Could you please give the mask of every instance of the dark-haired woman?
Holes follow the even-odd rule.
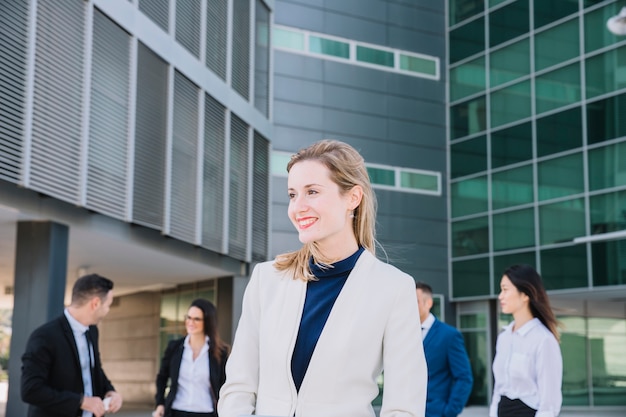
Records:
[[[216,417],[219,391],[225,380],[225,365],[229,352],[229,347],[220,339],[217,327],[216,307],[206,299],[199,298],[192,302],[185,316],[185,323],[187,336],[170,342],[167,347],[163,356],[160,369],[156,379],[156,408],[153,413],[153,417]],[[170,389],[166,398],[165,394],[168,381],[170,379]]]
[[[501,291],[498,299],[503,313],[513,315],[514,320],[498,336],[493,371],[495,381],[489,417],[557,417],[561,407],[562,361],[556,320],[540,276],[534,268],[528,265],[515,265],[508,268],[503,274],[500,285]]]

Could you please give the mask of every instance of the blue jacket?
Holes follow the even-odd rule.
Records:
[[[461,413],[470,395],[473,384],[473,375],[462,335],[457,329],[436,319],[423,341],[428,370],[426,417],[455,417]]]

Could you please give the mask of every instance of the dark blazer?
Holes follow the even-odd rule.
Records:
[[[169,342],[162,359],[160,369],[156,379],[156,396],[155,394],[156,405],[164,405],[165,409],[164,417],[171,417],[171,408],[177,392],[179,371],[184,349],[184,343],[185,337]],[[225,366],[229,351],[225,348],[222,352],[222,358],[219,362],[213,355],[213,347],[210,345],[208,353],[209,357],[210,378],[210,382],[212,389],[211,393],[214,400],[214,409],[217,414],[217,407],[216,402],[219,397],[219,392],[226,379]],[[170,389],[166,398],[165,393],[167,385],[169,379],[170,381]]]
[[[78,352],[72,330],[65,314],[39,327],[30,335],[22,358],[21,397],[23,401],[30,404],[28,413],[28,417],[70,417],[81,416],[80,403],[84,388]],[[99,333],[96,326],[90,326],[90,332],[93,345],[95,362],[92,372],[93,395],[103,398],[106,393],[115,389],[102,369],[98,344]]]
[[[461,333],[453,327],[436,319],[423,341],[428,370],[426,417],[455,417],[461,413],[470,395],[473,384],[473,375]]]

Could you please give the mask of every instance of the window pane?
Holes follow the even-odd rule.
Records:
[[[451,200],[451,205],[452,217],[456,217],[483,212],[486,212],[488,208],[487,181],[487,177],[483,176],[450,184]]]
[[[590,198],[590,211],[591,233],[593,234],[613,232],[622,230],[626,230],[626,191],[620,191],[618,192],[610,193],[592,196]]]
[[[580,65],[576,63],[540,76],[536,77],[536,108],[537,114],[569,104],[580,101],[581,92],[580,79]]]
[[[287,165],[291,158],[292,154],[284,152],[275,151],[271,153],[270,162],[270,171],[272,175],[276,175],[285,176],[288,174],[286,169]]]
[[[454,178],[487,170],[487,158],[486,135],[475,138],[451,145],[450,165],[451,177]]]
[[[594,286],[621,285],[626,285],[626,264],[623,259],[626,252],[626,240],[617,240],[592,243],[592,256],[593,282]]]
[[[532,159],[532,127],[530,122],[525,123],[491,133],[491,146],[492,168],[496,168],[515,163],[526,161]]]
[[[395,171],[390,169],[377,168],[371,167],[367,167],[367,169],[370,179],[373,184],[382,185],[395,186]]]
[[[574,19],[540,33],[535,36],[535,70],[537,71],[555,65],[559,63],[573,58],[579,56],[579,26],[578,19]],[[547,2],[543,0],[540,3],[550,4],[561,3],[559,2]],[[560,1],[566,3],[562,0]]]
[[[581,108],[577,107],[572,109],[561,112],[537,119],[537,155],[540,157],[580,147],[582,146],[582,119]]]
[[[484,16],[463,25],[449,32],[449,44],[450,64],[461,60],[475,54],[479,53],[485,49]]]
[[[489,280],[485,278],[489,276],[489,258],[478,259],[453,262],[452,267],[452,292],[454,297],[463,297],[485,295],[489,295]]]
[[[587,104],[587,127],[588,143],[593,144],[623,136],[626,136],[626,117],[623,116],[626,114],[626,93],[617,96],[606,98],[606,99]]]
[[[589,175],[589,182],[590,190],[592,191],[624,185],[626,185],[626,142],[622,142],[617,144],[607,146],[588,151]]]
[[[599,95],[609,93],[619,89],[626,88],[626,45],[593,57],[586,60],[586,90],[587,98],[592,98]]]
[[[519,0],[491,12],[489,21],[490,31],[490,46],[492,47],[529,32],[529,8],[528,0]]]
[[[552,249],[543,250],[540,252],[541,262],[541,273],[544,283],[546,290],[573,288],[586,287],[588,283],[587,276],[587,261],[585,245],[578,245]]]
[[[423,190],[438,192],[440,191],[439,180],[437,176],[433,174],[429,174],[405,171],[401,171],[400,176],[400,186],[404,188]]]
[[[592,388],[594,405],[601,406],[621,406],[626,405],[626,395],[624,395],[624,380],[626,380],[626,361],[624,353],[624,346],[626,346],[626,336],[623,312],[624,307],[622,302],[614,302],[616,306],[611,313],[622,317],[589,317],[589,337],[591,358]],[[605,311],[610,304],[604,303],[598,307]]]
[[[540,240],[542,245],[572,241],[576,237],[585,236],[585,221],[584,200],[581,198],[546,205],[539,207]]]
[[[488,403],[490,399],[488,389],[491,379],[490,375],[487,371],[491,361],[487,359],[488,345],[486,331],[462,331],[466,349],[470,362],[473,374],[474,381],[468,402],[468,404],[478,404],[483,405]],[[464,320],[462,315],[461,320]]]
[[[606,23],[608,19],[618,14],[621,6],[618,2],[614,2],[604,7],[585,14],[584,20],[585,36],[585,52],[590,52],[610,45],[622,40],[622,38],[611,33],[606,27]]]
[[[275,27],[273,31],[273,35],[274,35],[272,40],[275,47],[279,47],[284,48],[302,51],[304,50],[304,34],[302,33],[280,28]]]
[[[484,0],[449,0],[449,8],[450,26],[454,25],[466,19],[483,11],[484,9]]]
[[[495,251],[535,246],[534,210],[532,208],[493,215],[493,246]]]
[[[490,85],[494,87],[507,82],[517,79],[530,73],[530,61],[529,57],[530,53],[529,39],[527,38],[518,42],[493,52],[490,55]]]
[[[485,97],[483,96],[462,103],[451,106],[450,112],[451,124],[451,129],[452,139],[454,139],[480,132],[485,130],[486,126],[486,118]]]
[[[437,64],[436,60],[400,54],[400,69],[403,70],[412,72],[425,74],[433,76],[437,76]]]
[[[452,223],[452,237],[453,251],[452,256],[455,257],[470,255],[489,252],[488,221],[486,216],[479,218]],[[484,277],[489,275],[483,275],[483,281]]]
[[[450,79],[450,100],[455,101],[462,98],[485,90],[485,58],[483,56],[455,68],[450,69],[449,75]]]
[[[349,44],[345,42],[341,42],[329,39],[327,39],[315,36],[309,36],[309,51],[314,53],[318,53],[338,57],[345,58],[349,59]]]
[[[533,174],[532,165],[521,167],[508,170],[492,174],[492,204],[494,210],[500,209],[533,202]]]
[[[545,161],[538,164],[538,199],[541,201],[584,192],[583,162],[581,152],[575,154],[566,156]]]
[[[531,114],[530,81],[525,81],[502,89],[491,94],[491,126],[495,127],[529,117]]]
[[[582,317],[564,316],[560,315],[556,318],[563,324],[561,331],[561,348],[563,359],[563,379],[562,383],[563,405],[572,406],[582,406],[589,405],[589,391],[587,367],[579,364],[586,363],[588,355],[587,348],[586,325],[586,319]]]
[[[534,0],[533,8],[534,10],[534,24],[535,28],[539,28],[545,25],[553,22],[578,11],[578,0],[560,0],[556,1]]]
[[[527,252],[494,256],[494,286],[493,290],[494,294],[499,294],[500,290],[500,284],[504,271],[513,265],[520,264],[527,264],[532,266],[536,265],[535,251]]]
[[[357,45],[356,52],[357,55],[356,58],[358,61],[370,63],[394,68],[394,56],[393,52],[386,51]]]

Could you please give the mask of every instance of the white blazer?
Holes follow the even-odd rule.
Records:
[[[226,381],[220,392],[218,411],[219,417],[237,417],[250,414],[291,417],[375,417],[371,402],[378,394],[377,378],[384,368],[384,392],[380,417],[423,417],[425,413],[427,374],[414,281],[410,276],[379,260],[367,250],[362,253],[338,297],[317,343],[299,392],[296,391],[291,372],[291,360],[297,336],[306,293],[306,283],[276,270],[271,262],[259,263],[254,269],[244,295],[242,311],[231,353],[226,366]]]

